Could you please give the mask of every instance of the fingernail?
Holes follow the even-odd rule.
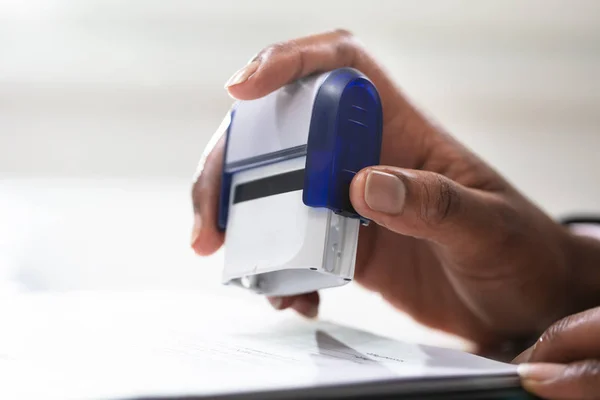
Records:
[[[280,297],[269,297],[268,300],[274,309],[279,310],[282,308],[283,299]]]
[[[397,214],[401,212],[404,206],[406,194],[406,189],[404,184],[401,179],[394,175],[379,171],[369,171],[365,185],[365,192],[364,196],[366,204],[374,211],[392,214]]]
[[[257,70],[260,64],[259,59],[251,62],[241,69],[235,73],[233,75],[225,84],[225,88],[228,88],[232,86],[240,84],[248,80]]]
[[[201,216],[198,214],[194,214],[194,223],[191,236],[191,245],[193,246],[196,242],[200,234],[202,223]]]
[[[531,364],[522,364],[517,367],[517,372],[523,380],[538,383],[553,380],[562,375],[567,367],[567,365],[547,363],[533,363]]]

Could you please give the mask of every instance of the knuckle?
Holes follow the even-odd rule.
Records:
[[[288,40],[290,41],[279,42],[271,44],[259,52],[257,58],[265,58],[273,56],[282,55],[286,55],[292,53],[299,53],[299,46],[295,40]]]
[[[346,29],[339,28],[327,33],[332,34],[328,41],[330,46],[332,46],[335,58],[344,65],[352,66],[353,65],[361,47],[352,32]],[[272,57],[290,57],[298,59],[298,71],[303,72],[304,66],[305,46],[300,45],[298,40],[294,39],[274,43],[267,46],[257,53],[253,60],[259,59],[263,61]]]
[[[360,47],[354,35],[350,31],[343,29],[337,29],[336,32],[338,40],[335,41],[334,47],[335,57],[344,64],[351,66],[355,63]]]
[[[339,41],[335,43],[334,52],[335,58],[345,65],[352,66],[354,63],[356,52],[356,48],[352,42],[346,41]]]
[[[572,317],[568,316],[556,322],[547,329],[540,337],[538,341],[538,345],[549,346],[556,346],[560,342],[562,337],[572,322]]]
[[[338,28],[334,30],[334,33],[338,36],[344,38],[353,38],[354,36],[353,32],[345,28]]]
[[[305,64],[304,60],[305,56],[303,48],[296,40],[289,40],[289,41],[274,43],[267,47],[258,54],[257,58],[258,58],[264,61],[268,59],[275,60],[286,59],[290,59],[294,60],[295,68],[291,79],[294,80],[299,79],[304,74]]]
[[[445,178],[439,176],[436,178],[438,181],[438,187],[439,193],[437,205],[437,215],[441,222],[445,221],[450,216],[457,210],[460,204],[460,198],[454,185]]]
[[[419,209],[418,213],[418,217],[423,223],[428,224],[429,222],[429,211],[431,200],[431,194],[428,186],[425,182],[419,181],[420,190],[421,196],[421,200]]]
[[[423,190],[424,197],[421,209],[421,217],[427,224],[434,225],[439,225],[445,223],[456,213],[460,206],[460,197],[456,188],[452,183],[442,176],[436,175],[432,181],[433,185],[423,184]]]

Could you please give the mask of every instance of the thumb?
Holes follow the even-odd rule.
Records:
[[[401,234],[429,240],[444,245],[452,245],[468,243],[474,238],[481,239],[482,235],[488,235],[498,217],[499,200],[492,194],[467,188],[437,173],[384,166],[365,168],[355,176],[350,189],[350,197],[355,210],[361,215],[388,229]]]

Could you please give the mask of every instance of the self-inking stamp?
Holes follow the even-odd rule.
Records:
[[[272,296],[294,295],[346,284],[353,279],[360,223],[369,223],[355,212],[349,198],[349,188],[354,175],[365,167],[379,164],[382,135],[382,110],[379,95],[373,83],[357,70],[344,68],[303,78],[256,100],[237,102],[232,109],[226,139],[218,221],[219,228],[225,231],[225,262],[222,279],[225,284],[235,284],[254,292]]]

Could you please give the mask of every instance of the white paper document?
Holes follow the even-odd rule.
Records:
[[[0,335],[0,399],[121,399],[193,396],[212,398],[224,395],[305,389],[375,382],[404,382],[408,388],[413,383],[434,382],[440,379],[473,378],[482,376],[515,379],[516,367],[452,350],[398,342],[368,333],[323,322],[306,321],[291,314],[277,314],[266,307],[257,307],[226,298],[186,294],[176,295],[169,293],[101,294],[80,293],[57,295],[26,295],[0,298],[3,326]]]

